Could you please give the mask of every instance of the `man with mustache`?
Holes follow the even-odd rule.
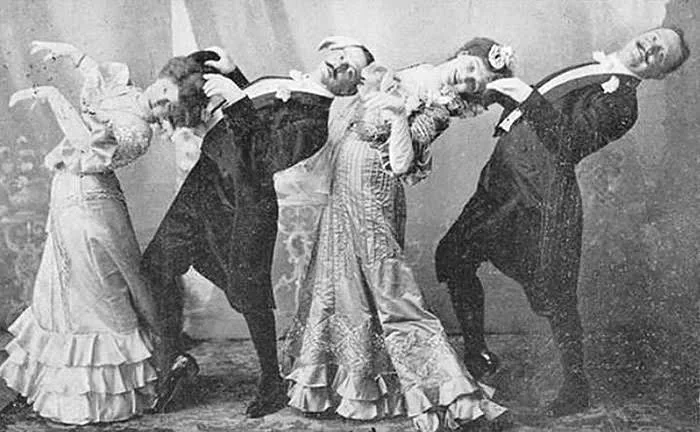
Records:
[[[440,242],[436,252],[436,270],[439,281],[447,283],[461,327],[466,347],[465,361],[469,369],[478,378],[497,369],[497,357],[488,350],[484,338],[484,290],[476,272],[481,263],[490,261],[501,271],[521,284],[535,313],[549,320],[555,342],[561,353],[564,381],[557,397],[547,408],[548,415],[561,416],[582,411],[589,406],[589,384],[584,372],[583,335],[576,294],[582,239],[582,216],[581,196],[575,172],[576,163],[621,137],[632,128],[637,118],[636,88],[644,79],[661,79],[681,66],[690,54],[680,29],[658,28],[639,35],[614,54],[594,56],[597,62],[565,69],[546,78],[533,88],[516,78],[501,79],[488,84],[486,98],[500,103],[506,108],[495,132],[501,136],[490,159],[482,171],[477,189],[457,220]]]
[[[202,64],[184,72],[178,67],[166,67],[163,72],[179,85],[168,94],[177,96],[165,102],[174,126],[192,126],[192,120],[201,115],[202,102],[224,107],[210,116],[202,144],[200,158],[187,177],[143,256],[142,267],[161,300],[160,315],[165,322],[163,334],[157,335],[155,351],[161,370],[159,398],[153,410],[162,411],[182,387],[183,378],[193,378],[198,370],[195,360],[185,353],[180,336],[182,331],[183,293],[177,281],[192,266],[225,292],[232,307],[244,315],[261,367],[256,398],[247,407],[246,414],[253,418],[272,413],[285,405],[286,398],[278,366],[271,268],[277,229],[277,202],[272,175],[316,153],[326,142],[329,109],[334,96],[355,94],[361,79],[360,71],[373,60],[372,54],[360,43],[349,38],[335,37],[323,41],[319,49],[327,51],[317,70],[305,75],[294,71],[289,77],[265,77],[249,83],[223,51],[196,53]],[[223,74],[211,73],[215,68]]]

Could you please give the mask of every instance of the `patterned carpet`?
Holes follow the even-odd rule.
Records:
[[[30,412],[24,411],[0,418],[0,430],[19,432],[81,431],[90,432],[114,431],[125,432],[185,432],[196,431],[213,432],[236,431],[267,432],[297,431],[362,432],[400,432],[412,430],[410,423],[404,419],[368,423],[344,421],[340,419],[322,420],[311,419],[287,409],[258,420],[249,420],[243,415],[244,407],[254,391],[257,366],[252,345],[247,341],[208,341],[195,346],[191,351],[201,365],[201,373],[195,385],[183,399],[177,401],[172,412],[160,415],[145,416],[117,424],[77,427],[59,425],[40,419]],[[622,402],[596,400],[593,408],[584,414],[553,420],[540,416],[537,411],[554,396],[561,377],[553,360],[555,355],[546,337],[494,335],[490,337],[490,345],[494,351],[502,353],[503,367],[488,383],[497,386],[499,399],[511,409],[511,415],[499,424],[474,426],[468,431],[486,431],[503,430],[525,432],[559,431],[566,432],[591,432],[652,431],[687,432],[700,430],[700,424],[694,419],[680,419],[667,409],[642,399]],[[0,342],[6,342],[7,338],[2,336]],[[9,393],[4,389],[0,395]]]

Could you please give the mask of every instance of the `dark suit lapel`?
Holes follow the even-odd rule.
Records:
[[[324,94],[321,90],[305,86],[290,77],[266,76],[258,79],[251,83],[244,91],[253,102],[256,109],[279,103],[283,103],[292,100],[307,105],[325,107],[329,107],[333,99],[330,94]]]
[[[611,72],[607,72],[605,68],[596,62],[591,62],[563,69],[543,79],[534,86],[550,103],[554,103],[575,90],[597,84],[601,85],[609,80],[614,76],[626,83],[630,83],[635,86],[641,81],[630,74],[623,74]],[[504,110],[497,124],[494,136],[501,135],[503,130],[500,126],[505,119],[518,108],[511,110]]]
[[[551,74],[540,80],[534,87],[536,88],[540,88],[548,82],[561,75],[576,69],[597,64],[596,62],[587,62],[567,67]]]
[[[541,88],[544,84],[563,74],[573,70],[579,68],[591,65],[597,63],[593,62],[589,62],[571,66],[560,70],[549,75],[542,79],[536,84],[533,87],[537,89]],[[507,116],[510,115],[513,110],[517,109],[517,105],[516,107],[508,110],[503,110],[501,116],[496,124],[496,125],[500,125]]]
[[[209,156],[214,161],[220,172],[224,177],[233,175],[236,163],[236,151],[235,146],[231,144],[227,138],[227,133],[229,133],[229,126],[227,118],[223,118],[206,133],[201,150]]]
[[[537,87],[545,98],[551,103],[553,103],[572,92],[582,88],[594,85],[601,85],[616,76],[621,81],[626,81],[641,82],[630,74],[609,72],[595,65],[589,65],[578,69],[574,69],[553,79],[548,81]]]

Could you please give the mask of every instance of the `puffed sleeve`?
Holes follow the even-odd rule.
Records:
[[[140,117],[127,115],[123,115],[118,114],[112,118],[110,122],[111,132],[116,141],[116,148],[112,156],[111,162],[107,167],[111,169],[116,169],[128,165],[146,153],[150,145],[153,132],[149,124]]]
[[[91,173],[117,169],[127,165],[146,153],[150,143],[152,132],[149,125],[138,117],[122,113],[115,112],[110,114],[109,119],[103,122],[93,122],[88,148],[84,150],[81,160],[81,172]]]
[[[362,110],[363,114],[364,131],[363,136],[372,136],[374,143],[373,147],[378,150],[384,169],[398,176],[407,172],[412,163],[414,155],[408,122],[407,114],[398,114],[385,110],[369,112]],[[388,94],[398,101],[403,101],[403,96],[399,90],[399,80],[392,70],[376,63],[374,63],[363,70],[363,84],[366,94],[370,94],[374,92],[380,92]]]
[[[392,116],[390,122],[391,128],[386,142],[379,146],[380,156],[384,168],[392,172],[408,184],[415,184],[428,176],[432,166],[431,143],[449,126],[450,116],[448,109],[438,103],[428,104],[418,99],[416,94],[403,86],[400,79],[391,71],[387,71],[381,81],[380,90],[403,98],[406,105],[406,116]]]
[[[86,79],[81,94],[81,104],[82,114],[90,132],[89,146],[83,152],[81,163],[81,172],[99,172],[119,168],[127,165],[145,153],[149,147],[152,134],[151,128],[141,115],[137,99],[140,92],[130,84],[128,67],[119,63],[106,63],[99,66],[98,74],[92,79]]]
[[[412,163],[404,178],[405,182],[412,185],[426,178],[432,169],[432,155],[431,150],[432,142],[444,132],[448,127],[450,123],[450,115],[448,110],[444,107],[440,105],[422,105],[415,111],[410,114],[408,118],[408,122],[414,155]]]
[[[80,69],[84,79],[80,97],[81,111],[88,122],[99,108],[114,106],[116,101],[109,100],[130,92],[130,73],[127,65],[121,63],[109,62],[98,64],[87,57],[81,64]]]

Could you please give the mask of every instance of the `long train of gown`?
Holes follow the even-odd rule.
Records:
[[[153,397],[156,372],[149,362],[151,348],[146,338],[141,334],[129,294],[129,287],[144,283],[138,273],[140,253],[118,180],[112,171],[84,176],[61,170],[55,174],[52,186],[48,236],[35,284],[32,304],[9,328],[14,337],[6,348],[10,358],[0,367],[0,375],[11,388],[21,393],[41,416],[63,423],[78,424],[124,420],[144,410]]]
[[[305,412],[322,412],[332,408],[341,416],[349,419],[368,420],[407,414],[420,431],[436,431],[442,421],[454,429],[459,423],[485,416],[491,420],[506,410],[490,400],[493,390],[475,381],[448,341],[441,322],[426,309],[421,292],[405,259],[402,246],[405,221],[405,201],[402,183],[393,175],[383,170],[378,152],[349,127],[355,108],[351,103],[344,118],[331,127],[331,139],[337,139],[329,201],[321,215],[318,237],[311,258],[301,297],[298,315],[288,334],[286,353],[294,362],[287,378],[293,382],[289,392],[291,406]]]

